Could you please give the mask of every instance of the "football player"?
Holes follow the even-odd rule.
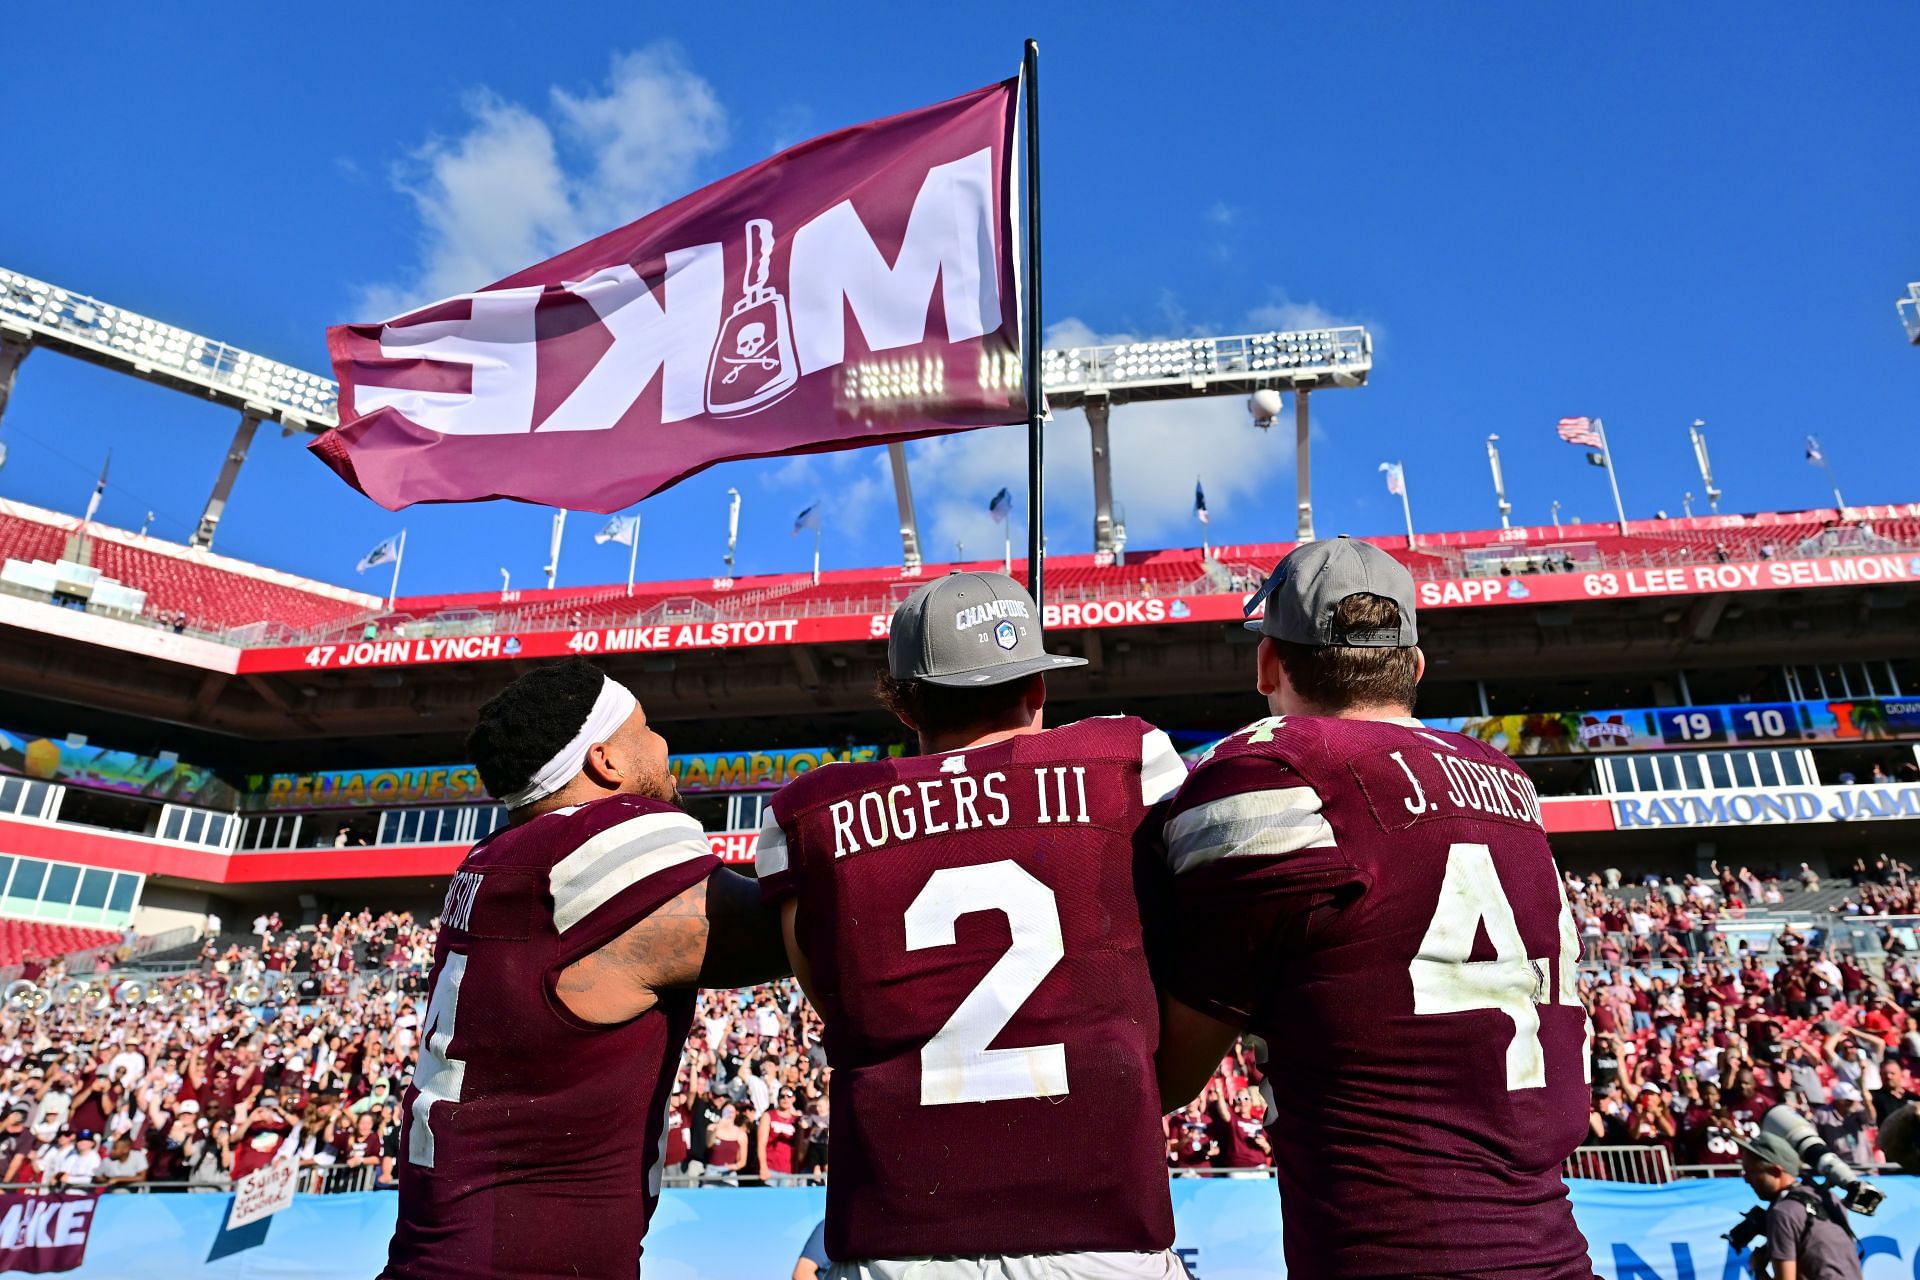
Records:
[[[404,1098],[398,1220],[384,1276],[399,1279],[637,1276],[642,1238],[660,1190],[667,1108],[698,985],[736,987],[788,973],[777,923],[750,879],[720,866],[699,823],[678,809],[665,746],[628,690],[577,659],[524,675],[483,707],[466,745],[485,785],[508,809],[509,824],[473,847],[452,879],[443,909],[414,1079]]]
[[[1283,560],[1247,607],[1262,605],[1257,681],[1272,713],[1219,743],[1181,786],[1164,829],[1175,916],[1166,964],[1160,1063],[1166,1105],[1182,1106],[1203,1086],[1238,1033],[1263,1040],[1268,1133],[1279,1177],[1289,1273],[1325,1279],[1408,1276],[1590,1278],[1588,1249],[1571,1213],[1559,1167],[1588,1131],[1588,1020],[1577,991],[1578,941],[1529,778],[1502,753],[1467,736],[1428,730],[1410,714],[1425,660],[1416,645],[1415,586],[1406,569],[1372,544],[1338,539],[1300,545]]]
[[[880,698],[919,737],[919,757],[822,766],[776,794],[756,850],[762,891],[781,910],[790,960],[825,1023],[834,1129],[825,1241],[834,1277],[942,1279],[949,1276],[1184,1277],[1170,1249],[1174,1234],[1153,1055],[1158,1018],[1136,893],[1136,875],[1154,870],[1152,809],[1178,785],[1185,767],[1164,733],[1131,716],[1091,719],[1049,730],[1044,727],[1045,674],[1085,660],[1046,654],[1034,601],[1005,574],[965,572],[922,587],[894,613]]]

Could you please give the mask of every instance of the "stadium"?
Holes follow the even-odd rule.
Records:
[[[1268,710],[1253,683],[1264,638],[1246,625],[1281,559],[1316,538],[1311,406],[1355,396],[1393,368],[1369,327],[1280,308],[1247,332],[1043,344],[1023,306],[1038,306],[1038,201],[1029,194],[1031,250],[1014,289],[1013,90],[999,85],[994,147],[928,167],[898,236],[871,234],[851,198],[800,220],[734,219],[708,243],[667,219],[661,284],[641,269],[654,242],[583,271],[578,255],[741,179],[739,174],[501,284],[328,333],[333,368],[296,366],[0,263],[0,441],[10,396],[56,362],[238,422],[189,538],[98,519],[106,472],[84,510],[59,510],[0,491],[0,1182],[0,1270],[118,1275],[373,1275],[387,1262],[403,1165],[433,1165],[432,1105],[461,1099],[441,950],[472,918],[479,879],[461,869],[476,843],[510,826],[465,744],[483,706],[519,677],[579,658],[634,694],[658,734],[698,847],[750,876],[772,833],[781,859],[759,886],[771,897],[788,867],[775,796],[823,767],[913,757],[921,745],[883,702],[895,611],[953,573],[1002,573],[1035,586],[1047,653],[1076,660],[1046,676],[1047,726],[1132,714],[1158,727],[1191,767]],[[1412,578],[1425,671],[1408,731],[1465,735],[1495,765],[1439,762],[1454,805],[1544,827],[1566,907],[1558,959],[1509,953],[1490,913],[1470,918],[1454,965],[1522,963],[1523,1011],[1483,1002],[1414,1011],[1509,1014],[1516,1033],[1555,1002],[1585,1010],[1588,1138],[1560,1167],[1596,1273],[1617,1280],[1741,1273],[1742,1150],[1770,1134],[1846,1193],[1869,1276],[1920,1262],[1920,972],[1920,500],[1724,512],[1700,426],[1691,435],[1708,513],[1629,519],[1599,418],[1557,426],[1606,475],[1615,519],[1512,525],[1496,436],[1487,437],[1499,527],[1416,526],[1401,464],[1380,464],[1406,532],[1362,537]],[[788,396],[780,446],[641,460],[610,448],[574,510],[620,511],[595,484],[646,498],[710,465],[869,445],[885,448],[901,554],[802,570],[736,573],[732,532],[722,577],[636,576],[638,519],[615,515],[597,540],[627,547],[627,578],[558,586],[559,517],[544,587],[514,588],[474,557],[454,590],[400,591],[403,532],[360,565],[394,568],[389,592],[329,581],[213,548],[262,426],[299,439],[355,490],[338,503],[546,499],[534,403],[573,431],[736,421]],[[644,1275],[809,1276],[833,1170],[828,1026],[802,993],[800,977],[691,995],[689,1031],[652,1086],[673,1096],[630,1173],[648,1191]],[[1283,1274],[1273,1055],[1303,1051],[1250,1034],[1234,1041],[1196,1101],[1162,1119],[1179,1261],[1196,1280]],[[1215,542],[1196,481],[1193,537],[1129,541],[1110,414],[1127,405],[1244,405],[1246,429],[1292,445],[1293,492],[1267,542]],[[933,554],[915,505],[947,477],[909,470],[908,440],[1020,422],[1030,429],[1030,544]],[[1084,413],[1091,447],[1092,549],[1042,555],[1042,423],[1064,409]],[[481,403],[523,407],[528,440],[453,422]],[[881,269],[838,278],[818,265],[831,237],[877,254]],[[482,343],[523,347],[525,388],[488,384]],[[566,342],[593,348],[563,394],[540,382]],[[873,126],[856,126],[761,162],[805,166]],[[603,404],[609,350],[649,373]],[[1897,302],[1908,345],[1920,346],[1920,283]],[[960,209],[939,232],[919,216],[928,189]],[[667,312],[694,337],[654,352]],[[437,456],[391,462],[431,433]],[[720,239],[744,240],[745,277]]]
[[[871,696],[893,607],[928,578],[997,561],[543,590],[381,598],[17,502],[0,502],[0,684],[9,718],[0,728],[0,957],[11,1010],[122,1008],[169,990],[246,1011],[273,1007],[298,982],[309,992],[416,991],[431,951],[418,945],[469,845],[505,820],[459,753],[479,703],[541,659],[586,655],[634,690],[671,741],[682,794],[726,862],[748,866],[764,803],[790,778],[831,760],[870,759],[911,748]],[[1436,533],[1375,540],[1415,574],[1430,668],[1417,711],[1428,724],[1471,734],[1512,755],[1533,779],[1559,864],[1581,900],[1597,1008],[1608,963],[1689,969],[1711,936],[1771,953],[1782,927],[1833,938],[1861,966],[1912,945],[1908,922],[1858,912],[1912,909],[1900,863],[1920,821],[1920,504]],[[1166,727],[1191,756],[1246,720],[1252,638],[1238,624],[1247,595],[1292,543],[1112,551],[1053,558],[1045,622],[1052,646],[1088,661],[1053,684],[1061,720],[1128,709]],[[1595,1131],[1621,1130],[1578,1157],[1578,1175],[1657,1181],[1714,1171],[1713,1154],[1686,1141],[1647,1142],[1609,1117],[1599,1101]],[[1644,915],[1664,883],[1728,890],[1686,929]],[[759,992],[732,1015],[772,1037],[809,1023],[781,991]],[[310,1166],[313,1191],[385,1186],[392,1160]],[[4,306],[17,317],[43,296],[16,278]],[[676,1164],[711,1157],[705,1133],[685,1137]],[[332,977],[309,966],[330,952],[348,957]],[[308,1063],[289,1047],[272,1077]],[[177,1181],[221,1174],[174,1163]]]

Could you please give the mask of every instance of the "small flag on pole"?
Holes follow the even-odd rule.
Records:
[[[1597,448],[1603,447],[1603,440],[1590,417],[1564,417],[1558,421],[1557,429],[1559,437],[1566,442],[1581,446]]]
[[[103,499],[104,491],[107,484],[111,458],[110,449],[103,464],[102,471],[85,510],[82,523],[90,523],[94,518]]]
[[[357,572],[363,572],[374,567],[391,563],[398,559],[400,535],[395,535],[383,541],[362,557],[356,567]]]
[[[612,542],[631,547],[635,545],[640,526],[640,518],[637,514],[629,516],[614,515],[594,536],[595,543],[603,545]]]
[[[630,548],[627,594],[632,596],[635,573],[637,565],[638,537],[641,521],[639,513],[628,516],[614,515],[594,536],[595,544],[618,543]]]
[[[1007,487],[1002,487],[990,501],[988,511],[994,522],[1004,525],[1004,570],[1010,577],[1012,572],[1011,551],[1011,536],[1010,515],[1012,507],[1012,499],[1010,491]]]
[[[1381,462],[1378,469],[1384,474],[1388,493],[1401,497],[1409,548],[1414,545],[1415,536],[1404,472],[1403,462]],[[1502,500],[1503,521],[1506,513],[1506,506],[1503,495]],[[1496,466],[1496,480],[1499,473]],[[1490,441],[1489,450],[1493,447]]]
[[[1197,521],[1203,525],[1210,525],[1210,517],[1203,488],[1200,480],[1197,476],[1194,499],[1194,514]]]
[[[1586,461],[1591,465],[1604,468],[1608,465],[1606,453],[1598,451],[1591,451],[1586,454]]]
[[[821,563],[821,523],[820,504],[816,502],[800,512],[795,520],[790,536],[796,536],[804,530],[812,530],[815,534],[815,545],[813,557],[812,580],[815,586],[820,585]]]
[[[1825,461],[1821,446],[1816,436],[1809,434],[1806,438],[1805,453],[1806,461],[1814,465],[1824,465]]]

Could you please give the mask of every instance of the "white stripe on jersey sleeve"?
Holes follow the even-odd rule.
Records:
[[[685,813],[649,813],[625,820],[594,835],[551,868],[549,882],[554,902],[556,927],[562,934],[622,891],[660,872],[713,852],[701,824]]]
[[[1150,806],[1173,794],[1184,780],[1187,773],[1186,765],[1163,730],[1151,728],[1142,737],[1142,763],[1141,782],[1143,803]]]
[[[757,877],[762,878],[787,870],[789,865],[788,849],[786,835],[776,819],[773,805],[768,802],[763,804],[763,824],[756,841],[755,852],[755,869]]]
[[[1252,791],[1223,797],[1181,813],[1167,824],[1165,832],[1170,868],[1178,875],[1226,857],[1278,856],[1310,848],[1333,848],[1337,846],[1330,824],[1323,817],[1321,800],[1310,786],[1302,786]]]

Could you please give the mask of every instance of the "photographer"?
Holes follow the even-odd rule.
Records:
[[[1772,1133],[1763,1133],[1751,1140],[1740,1140],[1744,1180],[1768,1206],[1765,1212],[1765,1245],[1753,1257],[1754,1275],[1764,1280],[1861,1280],[1862,1274],[1856,1243],[1846,1218],[1846,1212],[1831,1193],[1798,1182],[1803,1163],[1791,1144]]]

